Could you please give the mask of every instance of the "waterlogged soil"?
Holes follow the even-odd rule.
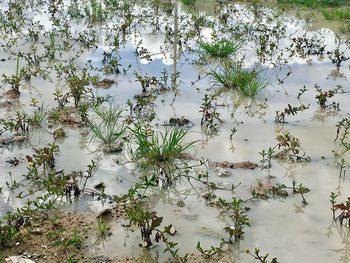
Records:
[[[228,236],[224,228],[230,224],[208,200],[208,187],[198,182],[183,180],[170,188],[152,187],[147,205],[163,219],[163,226],[171,224],[176,228],[176,234],[170,239],[178,244],[179,254],[189,253],[191,262],[257,262],[244,251],[257,248],[282,262],[350,262],[350,245],[348,228],[333,221],[329,196],[331,192],[339,193],[338,202],[345,201],[350,193],[350,181],[347,174],[349,158],[348,152],[336,158],[335,153],[343,149],[336,139],[338,121],[350,116],[349,58],[350,54],[348,37],[318,22],[317,25],[274,7],[238,3],[197,0],[194,6],[187,6],[175,0],[172,5],[167,1],[104,1],[101,6],[103,15],[92,14],[94,2],[46,1],[5,1],[0,1],[1,23],[0,73],[10,76],[16,71],[16,59],[20,53],[19,67],[31,74],[20,82],[20,95],[12,91],[10,85],[5,83],[1,86],[0,115],[2,119],[15,118],[16,111],[33,112],[31,99],[35,98],[47,113],[54,110],[57,117],[55,89],[60,88],[64,94],[70,90],[59,68],[72,62],[79,73],[85,68],[93,75],[98,75],[100,83],[89,85],[90,90],[84,99],[109,95],[113,97],[113,103],[125,106],[124,120],[150,118],[153,129],[165,132],[171,118],[187,119],[184,126],[190,130],[186,137],[186,142],[197,141],[182,160],[188,164],[197,164],[204,159],[208,162],[190,171],[192,176],[207,175],[209,181],[217,185],[216,196],[229,200],[235,195],[245,200],[252,199],[252,191],[261,193],[261,197],[245,203],[250,223],[240,241],[226,247],[222,255],[209,258],[201,257],[196,248],[198,241],[204,249],[219,245],[222,239]],[[121,153],[104,153],[101,144],[83,122],[78,111],[74,110],[73,97],[68,97],[69,102],[58,117],[44,121],[41,127],[31,128],[24,138],[8,131],[1,134],[0,177],[0,217],[23,206],[30,197],[22,199],[15,197],[35,186],[22,180],[30,167],[26,155],[32,156],[35,150],[54,142],[59,146],[60,153],[56,155],[55,170],[64,170],[66,175],[85,170],[92,159],[97,163],[97,168],[85,187],[93,191],[103,182],[104,193],[111,197],[124,195],[146,171],[130,161],[127,140]],[[64,262],[71,256],[82,262],[165,262],[171,258],[161,243],[147,249],[143,247],[139,229],[126,229],[128,221],[123,214],[108,220],[109,234],[105,242],[97,244],[97,219],[101,211],[118,206],[112,198],[102,201],[93,196],[85,194],[76,199],[59,198],[56,202],[59,213],[58,226],[47,220],[22,230],[22,240],[5,250],[2,256],[20,255],[27,256],[38,262]],[[253,98],[244,96],[238,91],[223,88],[208,75],[209,70],[220,70],[225,60],[212,58],[200,51],[198,40],[213,42],[223,39],[234,41],[239,38],[243,41],[240,50],[226,60],[242,61],[242,68],[258,70],[261,79],[269,84]],[[299,162],[286,159],[273,159],[269,168],[263,166],[261,152],[277,145],[276,137],[281,131],[288,132],[300,141],[300,152],[311,158],[309,162]],[[60,226],[70,235],[75,228],[84,236],[81,248],[71,247],[66,251],[49,239],[48,232]],[[214,120],[215,128],[204,125],[201,107],[204,97],[214,95],[211,112],[217,112],[221,121]],[[293,181],[308,188],[304,203],[301,195],[288,189],[275,196],[268,195],[268,189],[277,184],[292,186]],[[282,112],[289,104],[295,106],[306,105],[307,109],[285,117],[284,123],[276,123],[276,111]],[[342,91],[329,98],[326,107],[321,107],[316,98],[319,94],[314,84],[326,91],[341,87]],[[142,90],[142,81],[155,76],[163,85],[146,84],[146,90]],[[65,134],[55,139],[55,130],[62,128]],[[13,190],[6,182],[23,182]],[[89,110],[89,117],[94,118],[95,114]],[[340,175],[341,158],[344,166]]]

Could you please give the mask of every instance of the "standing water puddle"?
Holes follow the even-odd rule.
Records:
[[[83,195],[78,199],[69,200],[63,195],[56,199],[56,204],[62,211],[96,216],[101,211],[115,206],[118,202],[128,204],[134,201],[118,200],[144,176],[164,176],[141,166],[130,157],[137,147],[127,128],[121,153],[106,153],[86,123],[99,119],[90,106],[109,95],[113,104],[124,105],[122,118],[131,129],[140,120],[154,132],[166,132],[174,120],[189,130],[184,141],[197,143],[185,150],[188,155],[180,165],[196,166],[185,174],[196,178],[200,175],[216,187],[213,199],[208,198],[208,185],[184,177],[168,188],[154,185],[147,190],[146,208],[163,218],[162,226],[173,225],[177,232],[170,239],[178,244],[179,254],[192,253],[199,254],[196,247],[199,240],[202,247],[218,246],[228,235],[224,228],[233,222],[221,214],[215,203],[219,197],[230,201],[234,195],[248,201],[243,204],[250,221],[250,227],[245,226],[243,238],[226,247],[223,262],[256,262],[244,250],[257,248],[282,262],[349,262],[350,246],[347,226],[333,221],[329,196],[332,191],[338,194],[337,203],[347,200],[350,184],[346,173],[339,174],[348,169],[349,153],[339,154],[345,149],[337,138],[337,124],[350,115],[349,60],[349,40],[326,28],[309,23],[271,7],[199,0],[192,6],[187,6],[180,1],[52,1],[0,1],[0,24],[0,73],[4,73],[0,113],[3,120],[18,120],[17,112],[25,112],[31,116],[40,106],[48,114],[41,127],[29,128],[24,141],[14,141],[13,135],[19,127],[2,132],[0,164],[0,216],[24,206],[27,201],[48,192],[46,188],[23,198],[15,197],[36,188],[35,177],[23,177],[30,169],[34,150],[55,143],[60,151],[55,157],[54,171],[63,171],[68,178],[75,172],[85,171],[92,160],[98,165],[84,187],[100,194],[100,185],[107,197],[101,202],[97,196]],[[89,233],[83,253],[85,262],[106,259],[138,258],[140,262],[163,262],[170,258],[161,242],[149,250],[138,245],[143,243],[139,229],[125,227],[130,221],[124,217],[108,221],[110,235],[105,242],[95,245],[96,231]],[[213,75],[238,66],[244,70],[257,73],[255,78],[267,85],[256,94],[245,95],[235,86],[224,85]],[[202,50],[199,43],[216,43],[222,40],[238,44],[238,50],[225,58],[213,58]],[[275,155],[269,167],[267,154],[263,163],[262,151],[281,143],[274,149],[276,154],[289,144],[291,138],[297,138],[297,150],[283,159]],[[74,111],[74,100],[70,84],[77,75],[79,84],[83,82],[84,68],[90,77],[81,99],[80,110]],[[5,78],[15,74],[17,68],[24,73],[17,74],[20,78],[20,98],[9,97],[12,83]],[[61,99],[65,108],[73,109],[72,119],[62,118],[56,107]],[[235,164],[247,161],[260,167],[225,167],[225,161]],[[277,185],[290,187],[273,196],[270,189]],[[310,191],[302,195],[292,187],[294,181],[295,187],[306,186]],[[55,139],[54,132],[62,126],[66,136]],[[84,122],[80,114],[86,105],[89,122]],[[20,162],[15,165],[7,162],[14,158]],[[79,179],[78,186],[83,187],[85,179]],[[37,262],[51,262],[38,258]],[[63,101],[66,93],[69,103]]]

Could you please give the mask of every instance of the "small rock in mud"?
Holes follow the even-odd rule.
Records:
[[[169,124],[171,126],[186,126],[191,124],[190,120],[186,118],[182,117],[180,118],[172,117],[171,119],[170,117]]]
[[[113,80],[109,79],[106,78],[98,82],[96,86],[98,87],[96,88],[109,89],[113,84],[117,83]]]
[[[185,204],[183,200],[178,200],[177,202],[177,206],[181,207],[185,207]]]
[[[94,188],[99,191],[101,191],[105,189],[105,185],[104,182],[100,182],[102,183],[97,184]]]
[[[258,165],[249,161],[246,161],[235,163],[230,162],[226,161],[222,161],[224,162],[210,162],[209,165],[211,167],[229,168],[232,169],[250,169],[252,170],[258,167]]]
[[[172,236],[176,234],[177,230],[172,226],[169,231],[170,235]]]
[[[118,142],[120,143],[116,143],[112,145],[106,145],[103,147],[103,151],[107,153],[117,153],[122,152],[123,148],[123,142]]]
[[[215,173],[216,173],[217,176],[222,177],[228,177],[232,175],[232,172],[226,169],[218,168]]]

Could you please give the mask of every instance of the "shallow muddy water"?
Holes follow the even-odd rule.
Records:
[[[238,162],[249,161],[260,165],[262,150],[275,146],[278,130],[287,131],[300,140],[301,149],[312,161],[303,163],[274,159],[270,169],[223,169],[228,175],[219,177],[217,169],[203,165],[194,169],[193,174],[208,171],[210,180],[223,188],[239,185],[235,190],[216,190],[217,195],[228,200],[235,194],[245,200],[251,198],[251,191],[258,182],[291,186],[294,181],[311,189],[305,196],[308,205],[303,204],[299,194],[246,202],[251,226],[245,228],[244,238],[229,248],[227,262],[256,262],[243,250],[257,248],[283,262],[350,262],[350,246],[347,227],[333,221],[329,196],[331,192],[338,192],[338,202],[346,201],[350,191],[350,182],[347,174],[340,176],[339,161],[344,158],[346,172],[349,167],[349,153],[336,158],[333,151],[339,148],[336,123],[350,115],[350,62],[349,40],[321,24],[314,25],[276,8],[232,3],[219,4],[214,1],[198,0],[193,8],[176,1],[169,7],[168,1],[106,1],[101,5],[105,12],[98,22],[92,22],[93,16],[84,15],[89,5],[83,1],[77,1],[79,8],[73,10],[73,2],[64,0],[59,5],[59,11],[49,14],[47,1],[35,1],[31,4],[20,1],[23,18],[11,19],[8,1],[1,1],[0,9],[2,17],[0,60],[0,74],[12,75],[15,71],[17,54],[40,57],[37,68],[44,70],[21,84],[19,101],[13,107],[0,109],[1,118],[8,119],[15,116],[16,109],[31,112],[31,98],[36,98],[48,111],[58,106],[53,94],[57,86],[68,91],[66,80],[56,72],[60,65],[67,65],[70,61],[79,69],[88,68],[89,72],[116,81],[106,90],[91,85],[92,94],[101,96],[112,95],[114,103],[125,106],[124,118],[128,117],[130,105],[138,106],[140,95],[153,101],[140,109],[139,116],[152,116],[151,125],[162,132],[171,117],[184,117],[192,121],[185,141],[198,141],[188,153],[195,157],[187,163],[194,163],[203,158],[215,162]],[[228,223],[220,217],[217,209],[208,205],[204,198],[207,188],[196,181],[191,185],[184,180],[168,190],[154,187],[149,206],[164,218],[163,225],[173,224],[177,231],[172,240],[178,243],[180,254],[195,253],[198,241],[206,248],[219,245],[221,238],[227,235],[224,228]],[[134,163],[117,164],[116,159],[124,163],[128,160],[127,147],[119,154],[107,154],[102,151],[98,140],[81,133],[87,127],[65,127],[66,137],[57,141],[60,151],[56,158],[56,169],[69,174],[74,171],[85,171],[91,159],[97,162],[97,170],[87,182],[87,187],[93,188],[101,182],[105,183],[105,193],[112,196],[126,194],[144,171]],[[219,69],[220,60],[208,57],[199,51],[198,39],[214,42],[220,39],[236,40],[239,36],[244,41],[238,52],[228,59],[241,60],[244,69],[258,69],[260,78],[269,83],[254,99],[232,90],[224,90],[206,73]],[[46,122],[41,129],[30,130],[28,141],[1,146],[0,167],[0,187],[4,187],[0,196],[0,215],[24,205],[27,199],[19,199],[14,196],[26,189],[25,184],[11,191],[5,183],[12,180],[21,181],[28,168],[26,156],[54,141],[53,132],[61,124],[49,128]],[[111,224],[111,235],[103,245],[95,246],[96,234],[92,233],[87,241],[89,248],[85,252],[87,258],[101,255],[113,259],[136,257],[146,262],[164,262],[170,256],[163,253],[164,247],[161,243],[149,251],[138,246],[142,241],[138,230],[131,232],[125,229],[126,220],[119,219]],[[100,211],[114,204],[108,200],[102,203],[95,198],[84,196],[70,203],[64,198],[58,199],[58,207],[64,211],[89,213]],[[205,129],[201,124],[201,104],[206,94],[218,94],[212,104],[220,116],[217,131]],[[325,91],[341,86],[343,91],[328,99],[327,103],[339,103],[339,108],[329,107],[323,110],[317,102],[315,84]],[[294,115],[286,115],[284,123],[275,123],[276,111],[283,111],[289,104],[295,106],[305,105],[310,107]],[[156,85],[150,84],[144,93],[136,75],[161,78],[167,88],[161,92]],[[54,58],[48,59],[50,32],[54,32]],[[25,59],[20,58],[20,67],[35,70]],[[13,167],[6,161],[16,156],[21,162]],[[106,62],[106,53],[117,65]],[[3,84],[1,92],[9,91],[9,85]],[[308,90],[297,98],[303,86]],[[8,101],[4,94],[0,102]],[[7,132],[0,136],[5,137],[11,136]],[[10,25],[16,20],[17,26]]]

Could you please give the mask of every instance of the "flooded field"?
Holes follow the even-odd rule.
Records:
[[[0,79],[0,262],[15,262],[12,255],[40,262],[248,262],[350,262],[350,181],[348,177],[350,141],[350,41],[350,16],[342,15],[343,20],[333,21],[328,10],[318,11],[270,2],[252,1],[246,2],[203,0],[166,1],[162,0],[127,1],[103,0],[77,1],[60,0],[4,1],[0,2]],[[346,4],[342,8],[350,13]]]

